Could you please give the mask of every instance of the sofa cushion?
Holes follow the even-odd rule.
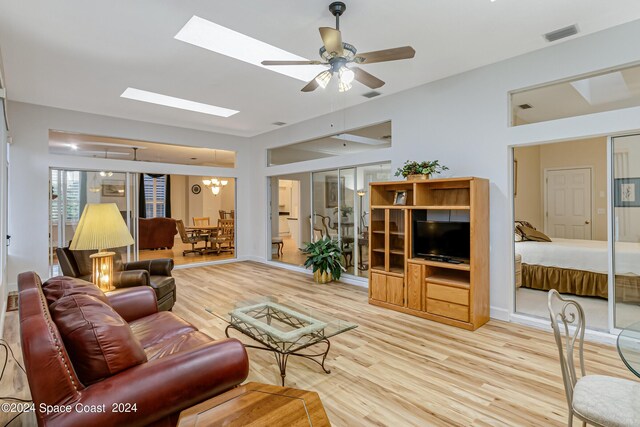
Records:
[[[197,331],[193,331],[182,335],[178,335],[145,348],[144,350],[149,361],[162,358],[170,355],[190,350],[213,341],[213,339],[201,332]]]
[[[94,284],[81,279],[65,276],[60,276],[49,279],[42,285],[42,289],[49,305],[53,304],[57,300],[66,296],[83,294],[93,296],[102,301],[108,304],[108,300],[105,294]]]
[[[51,315],[59,330],[76,372],[80,380],[86,385],[94,383],[136,365],[143,363],[147,360],[143,348],[132,332],[129,326],[120,315],[115,312],[110,306],[93,296],[77,294],[63,297],[50,306]]]
[[[194,326],[170,312],[163,311],[133,321],[129,323],[133,334],[145,349],[166,340],[171,339],[177,336],[186,334],[197,330]]]

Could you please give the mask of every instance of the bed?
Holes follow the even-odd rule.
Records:
[[[522,287],[545,290],[555,289],[562,293],[603,298],[608,299],[608,241],[582,240],[553,238],[552,242],[523,241],[515,243],[515,253],[521,256],[522,268]],[[616,297],[617,301],[640,303],[640,243],[618,242],[616,246]]]

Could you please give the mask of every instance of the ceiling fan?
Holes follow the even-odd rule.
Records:
[[[337,74],[339,79],[338,86],[340,92],[348,91],[352,86],[353,79],[373,89],[383,86],[385,82],[356,66],[347,67],[347,64],[367,64],[413,58],[416,52],[412,47],[407,46],[363,53],[358,54],[356,49],[353,45],[343,42],[339,26],[339,19],[346,9],[345,3],[337,1],[329,4],[329,9],[336,19],[336,28],[326,27],[318,28],[324,45],[318,50],[323,61],[284,61],[270,60],[262,61],[262,65],[267,66],[298,65],[329,65],[328,69],[320,73],[301,90],[305,92],[310,92],[315,90],[318,86],[324,89],[328,84],[334,74]]]

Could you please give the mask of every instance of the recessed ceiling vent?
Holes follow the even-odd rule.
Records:
[[[518,106],[520,109],[524,110],[534,108],[529,104],[522,104]]]
[[[572,26],[565,27],[545,34],[544,37],[548,42],[553,42],[567,37],[572,36],[578,33],[578,27],[575,25],[570,25]]]
[[[381,93],[377,91],[371,91],[361,95],[367,98],[373,98],[378,96],[382,94]]]
[[[285,122],[277,121],[278,122],[274,122],[271,124],[278,126],[282,126],[286,124]]]

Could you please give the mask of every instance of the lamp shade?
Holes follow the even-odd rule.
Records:
[[[114,248],[132,245],[134,241],[115,203],[106,203],[102,204],[87,204],[85,207],[75,232],[70,248],[72,250],[101,250],[110,248]]]

